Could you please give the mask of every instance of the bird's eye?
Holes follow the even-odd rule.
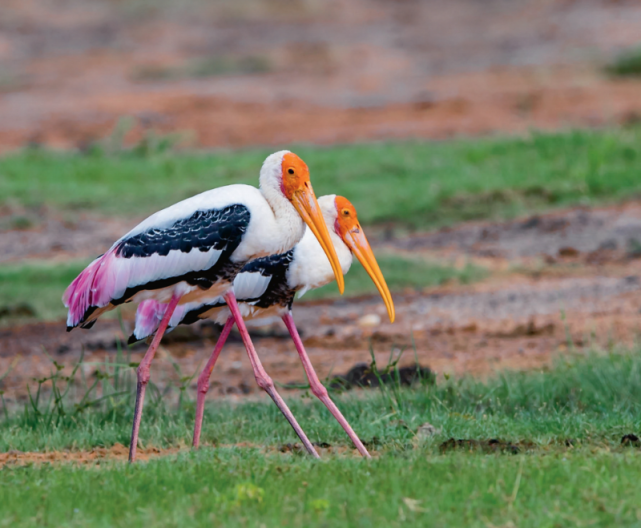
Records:
[[[343,211],[343,215],[348,216],[350,215],[350,211],[348,209],[344,209]]]
[[[288,171],[289,174],[292,175],[293,175],[295,171],[294,170],[293,168],[289,168]]]

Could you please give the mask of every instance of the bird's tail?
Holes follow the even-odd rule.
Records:
[[[97,258],[82,271],[67,288],[64,293],[62,299],[64,306],[68,308],[67,327],[67,331],[86,321],[91,314],[97,307],[93,302],[95,295],[95,285],[96,275],[100,268],[105,255],[103,255]]]
[[[126,259],[118,258],[114,249],[110,249],[107,253],[97,258],[85,268],[66,290],[62,298],[64,305],[68,308],[67,327],[68,331],[79,325],[86,328],[101,314],[113,308],[112,301],[123,296],[129,284],[132,280],[132,273],[136,272],[134,259]],[[134,275],[134,282],[140,278]]]

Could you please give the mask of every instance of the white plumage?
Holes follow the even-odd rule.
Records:
[[[305,222],[319,238],[332,264],[342,294],[344,285],[337,258],[311,186],[307,165],[296,155],[285,150],[269,155],[260,170],[260,190],[246,185],[233,185],[208,191],[178,203],[152,215],[121,238],[103,255],[95,260],[72,282],[63,295],[63,302],[69,309],[67,323],[68,331],[79,325],[89,329],[101,314],[124,302],[151,301],[140,306],[137,316],[141,332],[158,332],[137,370],[137,392],[129,457],[130,462],[135,460],[139,428],[146,388],[150,377],[150,366],[163,334],[172,316],[176,316],[201,299],[221,296],[232,310],[252,364],[258,385],[269,394],[303,442],[309,452],[318,457],[313,446],[276,390],[272,381],[263,369],[244,324],[232,290],[233,280],[244,264],[251,259],[288,250],[302,238]],[[265,291],[266,285],[264,278],[253,276],[247,280],[247,291],[251,293]]]
[[[177,292],[182,295],[180,305],[222,295],[232,287],[230,281],[221,280],[207,291],[186,282],[176,282],[160,288],[144,289],[125,299],[121,299],[128,289],[139,287],[152,282],[210,269],[218,262],[222,251],[214,248],[205,251],[195,248],[188,252],[173,250],[166,255],[154,254],[142,257],[121,258],[116,251],[120,244],[150,230],[161,230],[170,228],[178,222],[188,219],[198,211],[208,211],[238,205],[245,206],[252,214],[240,243],[229,257],[229,262],[242,264],[250,259],[289,250],[303,235],[306,226],[290,200],[283,194],[281,173],[283,160],[288,151],[281,151],[271,155],[265,160],[260,173],[260,189],[247,185],[232,185],[207,191],[173,205],[152,215],[115,242],[107,252],[88,267],[66,291],[63,300],[69,311],[67,325],[70,329],[80,323],[86,324],[96,319],[103,313],[114,308],[113,300],[140,302],[149,299],[166,302]],[[85,315],[90,307],[94,307],[93,314]]]
[[[286,277],[287,288],[297,292],[300,299],[307,291],[327,285],[334,280],[334,271],[323,249],[311,230],[306,229],[301,241],[294,247],[292,260],[287,270]],[[256,300],[264,294],[273,279],[272,275],[266,275],[253,271],[241,271],[233,281],[233,288],[244,320],[250,320],[283,315],[290,309],[286,306],[277,304],[267,307],[256,307]],[[207,305],[216,306],[199,314],[197,318],[204,319],[209,318],[222,325],[231,314],[219,295],[208,292],[195,301],[178,306],[170,320],[168,331],[179,324],[187,313]],[[336,231],[337,212],[335,203],[336,195],[326,195],[317,199],[340,264],[343,275],[347,274],[353,261],[352,252]],[[137,313],[134,335],[137,340],[143,339],[152,334],[151,327],[145,316],[145,310],[151,310],[156,313],[158,322],[162,316],[163,310],[162,306],[150,307],[155,301],[148,301],[140,307]]]

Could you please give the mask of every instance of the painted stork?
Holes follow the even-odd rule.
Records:
[[[328,284],[335,276],[323,250],[311,232],[307,231],[301,241],[292,249],[284,253],[257,259],[247,264],[234,280],[234,291],[240,307],[240,312],[245,319],[253,319],[275,316],[282,318],[294,342],[310,384],[311,391],[328,409],[341,425],[362,455],[366,457],[370,456],[365,447],[329,396],[327,391],[320,381],[305,350],[293,320],[291,310],[296,292],[300,296],[309,290]],[[384,300],[390,320],[394,322],[395,312],[391,295],[361,226],[358,221],[356,210],[345,197],[330,195],[317,199],[327,226],[344,274],[349,271],[352,261],[352,254],[356,256],[372,279]],[[196,418],[193,440],[193,446],[198,448],[204,410],[204,404],[212,370],[234,323],[234,317],[221,298],[213,298],[205,302],[186,303],[176,309],[168,324],[172,328],[180,324],[190,324],[200,319],[210,318],[224,326],[213,353],[198,379]],[[151,300],[140,303],[136,316],[136,326],[129,343],[143,339],[153,334],[164,316],[167,305]]]
[[[305,223],[317,239],[329,259],[341,293],[345,287],[340,264],[311,185],[308,167],[298,156],[288,151],[280,151],[267,157],[260,171],[260,189],[246,185],[232,185],[210,190],[169,207],[152,215],[120,239],[103,255],[94,260],[71,284],[64,293],[63,302],[68,309],[67,330],[77,327],[90,328],[103,313],[121,304],[152,299],[168,305],[151,344],[137,370],[137,392],[129,456],[131,462],[135,461],[138,435],[150,365],[170,319],[177,306],[216,296],[222,297],[236,320],[259,386],[268,393],[297,433],[310,453],[318,455],[275,388],[260,362],[241,317],[232,286],[234,278],[247,262],[255,258],[287,251],[299,241],[305,232]]]

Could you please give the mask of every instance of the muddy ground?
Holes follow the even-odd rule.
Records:
[[[300,302],[293,312],[308,351],[321,377],[348,371],[356,363],[369,361],[370,342],[380,365],[386,365],[391,352],[405,350],[400,365],[409,365],[417,361],[439,373],[486,376],[503,369],[537,369],[547,367],[559,354],[580,353],[591,346],[632,345],[638,336],[641,301],[641,254],[637,237],[641,236],[641,203],[633,202],[620,206],[597,209],[573,209],[501,223],[474,223],[377,243],[379,249],[393,249],[451,263],[473,262],[486,267],[492,272],[486,280],[472,285],[451,284],[436,288],[394,293],[397,316],[395,324],[387,322],[384,304],[375,296],[347,300]],[[44,354],[43,346],[57,362],[69,365],[76,361],[85,347],[86,375],[91,375],[98,361],[116,357],[116,341],[125,337],[116,321],[104,320],[89,331],[78,330],[67,334],[63,321],[1,328],[0,373],[13,364],[15,369],[2,381],[5,398],[13,402],[24,398],[26,385],[32,378],[46,376],[52,368],[51,359]],[[178,383],[179,376],[196,372],[214,346],[219,329],[209,322],[182,328],[167,337],[153,366],[154,378],[161,386]],[[256,346],[268,372],[281,384],[304,383],[304,376],[297,354],[280,320],[253,328]],[[239,397],[259,393],[239,337],[233,334],[214,371],[211,395]],[[132,349],[132,361],[139,361],[146,348],[141,343]],[[125,320],[126,332],[131,330],[132,320]],[[174,362],[180,366],[181,375],[176,373]]]
[[[426,1],[356,0],[244,0],[237,2],[118,2],[114,0],[3,0],[0,10],[0,150],[7,150],[31,143],[79,149],[109,133],[120,116],[133,116],[138,124],[128,137],[133,142],[149,129],[184,133],[192,145],[215,147],[286,144],[303,142],[326,143],[418,137],[437,138],[573,126],[594,126],[638,121],[641,115],[640,81],[608,78],[601,67],[621,50],[641,42],[641,4],[634,0],[483,0]]]

